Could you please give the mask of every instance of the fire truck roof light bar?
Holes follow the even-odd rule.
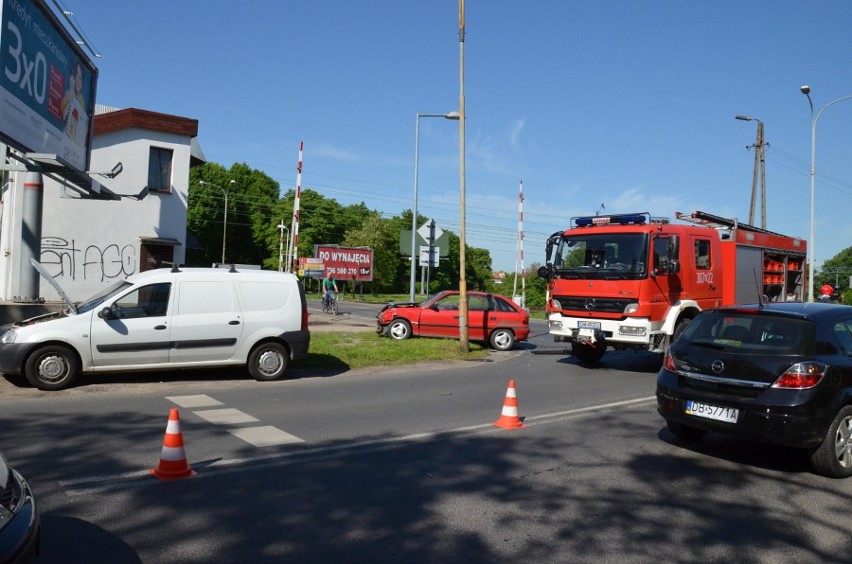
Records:
[[[616,224],[624,225],[633,224],[641,225],[651,220],[649,212],[642,212],[638,213],[601,216],[585,216],[572,218],[571,223],[576,227],[583,227]]]

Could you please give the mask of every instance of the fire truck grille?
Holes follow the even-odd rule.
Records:
[[[607,313],[623,313],[627,305],[638,302],[634,299],[621,299],[601,298],[579,297],[574,296],[554,295],[553,299],[558,300],[562,306],[563,310],[581,311]]]

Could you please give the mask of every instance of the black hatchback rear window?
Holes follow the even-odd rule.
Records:
[[[787,317],[750,312],[726,312],[705,312],[698,316],[687,328],[679,339],[694,345],[722,348],[729,351],[756,354],[796,355],[812,355],[814,348],[814,325],[809,321]]]

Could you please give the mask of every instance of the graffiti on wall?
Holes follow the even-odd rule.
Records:
[[[122,245],[115,243],[79,245],[76,241],[54,236],[42,237],[41,262],[54,278],[61,279],[99,281],[106,281],[131,275],[136,272],[138,262],[136,248],[131,244]]]

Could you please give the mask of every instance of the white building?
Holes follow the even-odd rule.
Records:
[[[115,281],[128,275],[160,266],[163,262],[180,264],[185,261],[187,233],[186,226],[189,168],[205,161],[195,139],[198,128],[197,120],[136,109],[119,110],[98,106],[95,119],[90,168],[92,178],[112,192],[121,195],[138,195],[147,187],[148,195],[140,200],[129,197],[113,200],[82,199],[80,193],[46,174],[44,179],[40,261],[55,278],[73,301],[82,300]],[[0,300],[10,302],[20,295],[20,269],[31,265],[21,265],[23,191],[27,172],[10,172],[2,193],[0,224]],[[60,299],[48,282],[40,281],[40,296],[49,302]],[[121,172],[112,179],[98,174],[111,172],[121,162]]]

